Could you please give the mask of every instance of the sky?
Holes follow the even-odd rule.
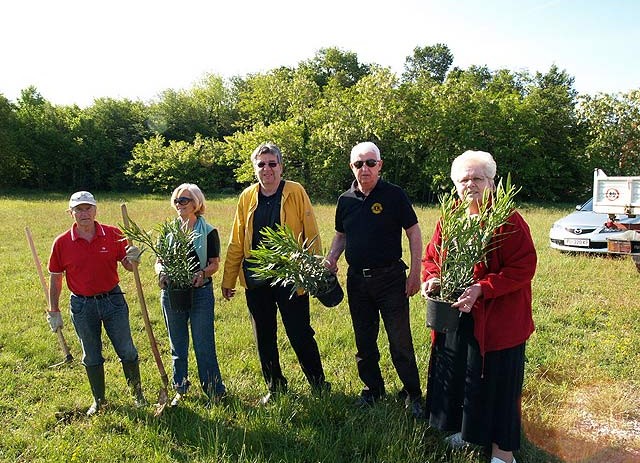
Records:
[[[554,64],[574,78],[576,91],[589,94],[626,92],[640,88],[640,1],[634,0],[328,0],[308,2],[304,0],[179,0],[8,0],[0,5],[0,93],[15,103],[23,89],[33,85],[47,101],[57,105],[90,106],[97,97],[151,101],[166,89],[191,89],[209,72],[226,78],[267,71],[282,66],[294,67],[314,57],[321,48],[336,47],[356,54],[361,63],[373,63],[389,68],[399,76],[414,48],[444,43],[452,50],[454,67],[485,66],[492,70],[503,69],[545,73]]]

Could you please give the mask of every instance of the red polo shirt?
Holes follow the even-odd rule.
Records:
[[[96,234],[90,242],[79,237],[76,230],[76,224],[68,231],[58,236],[54,241],[48,265],[49,273],[65,273],[68,288],[72,292],[79,295],[90,296],[106,292],[114,288],[119,282],[117,268],[118,262],[124,258],[126,243],[122,238],[122,232],[117,228],[95,222]]]

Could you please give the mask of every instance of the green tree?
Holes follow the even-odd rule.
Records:
[[[546,74],[537,73],[528,89],[523,108],[529,113],[530,135],[522,152],[523,159],[526,159],[526,166],[519,170],[520,184],[524,186],[522,196],[534,199],[554,200],[581,197],[590,189],[589,181],[591,174],[584,164],[584,148],[576,112],[577,93],[573,86],[574,79],[564,71],[553,65]]]
[[[599,167],[608,175],[640,175],[640,90],[634,90],[624,94],[599,94],[595,96],[583,95],[578,106],[578,113],[580,124],[588,132],[588,143],[585,150],[589,171]]]
[[[360,63],[356,53],[342,50],[334,47],[320,49],[312,59],[300,63],[297,70],[312,78],[321,89],[328,85],[329,81],[333,80],[339,85],[343,87],[349,87],[354,85],[371,71],[371,65]]]
[[[67,124],[69,117],[45,100],[35,87],[31,86],[22,91],[16,105],[16,116],[19,122],[19,132],[17,138],[17,143],[25,154],[24,171],[26,175],[24,185],[44,189],[67,188],[71,185],[75,185],[72,174],[77,165],[74,156],[76,151],[72,133]]]
[[[405,61],[404,71],[402,77],[404,81],[415,81],[422,77],[428,77],[440,83],[444,82],[447,73],[453,61],[453,55],[448,46],[442,43],[439,43],[431,46],[415,47],[412,55],[407,57]]]
[[[94,104],[83,111],[77,129],[76,142],[80,144],[83,151],[89,154],[90,161],[86,168],[88,174],[92,177],[91,183],[100,189],[120,189],[130,187],[130,183],[123,175],[128,161],[132,158],[132,149],[152,133],[146,126],[147,110],[143,103],[126,99],[118,100],[107,98],[95,99]]]
[[[254,74],[243,80],[237,79],[235,83],[238,92],[237,101],[238,114],[239,118],[238,127],[242,130],[250,129],[256,125],[268,126],[273,123],[286,120],[289,116],[291,103],[289,90],[294,78],[294,72],[288,68],[282,67],[263,74]]]
[[[125,174],[133,183],[142,188],[166,194],[171,192],[175,187],[184,182],[197,183],[203,191],[217,192],[226,191],[231,185],[229,172],[223,163],[218,162],[218,158],[224,158],[224,145],[220,142],[202,137],[197,134],[193,143],[182,141],[171,141],[167,143],[162,135],[157,135],[139,144],[134,148],[132,159],[128,162]]]
[[[235,104],[233,94],[223,79],[217,75],[208,74],[190,90],[179,90],[167,89],[160,94],[159,101],[151,105],[149,109],[149,128],[158,134],[162,134],[167,140],[180,140],[190,142],[194,141],[197,134],[207,138],[221,139],[232,132],[232,127],[235,116]]]
[[[27,179],[29,170],[25,155],[19,147],[18,136],[20,129],[20,123],[15,113],[15,106],[7,99],[2,95],[0,95],[0,187],[5,188],[10,187],[19,186]]]

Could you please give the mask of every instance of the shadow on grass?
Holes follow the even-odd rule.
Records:
[[[289,392],[265,406],[250,402],[244,397],[230,396],[222,403],[206,409],[204,399],[191,398],[174,408],[166,408],[161,418],[147,418],[146,423],[154,432],[165,438],[168,457],[173,461],[185,462],[194,460],[248,462],[325,462],[329,463],[354,462],[362,463],[387,462],[428,462],[477,463],[489,461],[489,452],[485,449],[450,451],[442,442],[443,434],[429,426],[425,420],[416,420],[405,410],[402,400],[389,396],[372,407],[360,408],[354,405],[355,396],[335,392],[319,397]],[[545,462],[558,463],[562,461],[525,439],[518,462]],[[132,408],[131,414],[139,413]]]

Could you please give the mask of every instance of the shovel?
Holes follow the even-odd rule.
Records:
[[[25,226],[25,231],[27,239],[39,277],[48,307],[50,305],[48,288],[42,271],[41,263],[37,254],[31,233],[29,228]],[[55,333],[56,333],[59,345],[65,358],[60,362],[50,366],[52,368],[58,367],[64,364],[72,362],[73,357],[62,332],[62,328],[58,327]]]
[[[150,343],[154,358],[160,374],[163,386],[160,390],[155,412],[154,416],[160,416],[167,404],[168,400],[168,377],[159,352],[155,336],[154,336],[149,317],[144,296],[138,268],[138,262],[133,261],[132,264],[137,293],[140,304],[142,316],[144,321],[145,329]],[[123,202],[121,206],[122,215],[125,226],[129,227],[129,219],[126,206]],[[131,245],[131,240],[127,240],[128,244]]]

